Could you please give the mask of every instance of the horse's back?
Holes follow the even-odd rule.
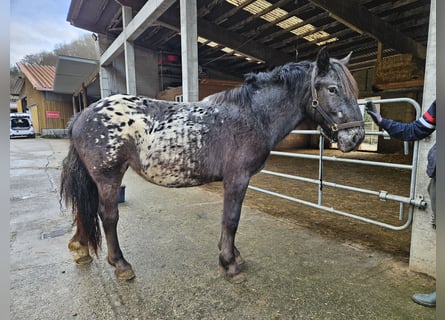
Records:
[[[78,149],[82,149],[84,155],[84,161],[91,163],[89,167],[93,173],[98,175],[103,171],[108,171],[112,168],[128,165],[150,182],[167,186],[185,186],[198,185],[206,182],[220,179],[220,168],[217,157],[212,155],[209,150],[216,146],[209,146],[209,134],[218,127],[218,109],[201,103],[185,104],[127,95],[116,95],[105,98],[85,109],[72,126],[72,139]],[[206,168],[204,158],[212,158],[213,168]]]

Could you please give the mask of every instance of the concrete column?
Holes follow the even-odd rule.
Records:
[[[127,39],[124,42],[125,69],[126,75],[126,90],[127,94],[136,95],[136,81],[135,60],[135,56],[133,40],[132,42]],[[128,24],[132,19],[132,11],[131,7],[126,6],[122,6],[123,27],[126,28]]]
[[[101,66],[99,71],[100,77],[100,82],[101,98],[104,98],[110,96],[112,92],[111,89],[111,73],[108,69],[108,68],[109,67]]]
[[[86,107],[88,107],[88,101],[87,92],[87,88],[84,83],[82,83],[82,87],[81,92],[83,104]]]
[[[434,277],[436,276],[436,230],[432,229],[430,222],[431,210],[430,199],[428,195],[427,188],[430,178],[426,175],[427,155],[429,150],[436,140],[436,134],[434,133],[429,137],[419,142],[419,164],[416,176],[416,194],[424,197],[428,205],[426,210],[415,209],[412,230],[411,245],[409,266],[410,270],[427,274]],[[426,111],[430,105],[436,98],[436,0],[432,0],[430,10],[429,30],[428,37],[424,87],[423,95],[422,110]]]
[[[72,95],[72,105],[73,115],[77,113],[78,111],[76,107],[75,97],[76,96]]]
[[[198,76],[198,60],[197,37],[197,9],[196,0],[180,0],[181,39],[181,48],[182,70],[182,79],[183,101],[188,102],[198,101],[199,97]]]

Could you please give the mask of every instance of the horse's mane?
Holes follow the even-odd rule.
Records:
[[[239,87],[210,95],[204,100],[217,104],[230,103],[247,106],[251,104],[251,96],[256,90],[273,85],[283,85],[294,92],[298,92],[301,87],[309,84],[304,80],[314,63],[309,61],[302,61],[297,63],[293,61],[282,66],[278,66],[270,71],[246,74],[243,84]],[[330,64],[339,77],[339,79],[346,91],[346,95],[357,100],[358,94],[358,88],[355,80],[346,66],[337,59],[331,58]]]
[[[250,105],[251,101],[251,95],[259,89],[276,84],[280,84],[285,86],[290,89],[304,84],[304,80],[310,67],[311,63],[307,61],[303,61],[298,63],[291,62],[282,66],[278,66],[270,71],[246,74],[243,84],[239,87],[216,93],[205,98],[205,100],[216,104],[231,103],[245,105]]]

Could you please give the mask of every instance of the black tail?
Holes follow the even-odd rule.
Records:
[[[77,232],[83,238],[87,237],[89,245],[96,253],[101,244],[101,235],[98,212],[98,208],[99,202],[97,186],[89,174],[71,140],[67,157],[63,161],[61,179],[60,197],[64,199],[67,206],[71,205],[74,219],[72,224],[77,224]],[[70,124],[69,135],[71,139],[71,128],[77,117],[75,117]]]

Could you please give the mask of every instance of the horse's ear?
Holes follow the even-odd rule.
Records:
[[[344,65],[348,65],[352,54],[352,51],[350,51],[348,55],[342,59],[338,60]]]
[[[328,52],[327,51],[326,47],[322,47],[318,53],[317,56],[316,60],[318,71],[321,74],[325,74],[328,72],[330,63],[330,57]]]
[[[253,73],[246,73],[248,74],[244,74],[244,82],[247,84],[251,84],[255,82],[255,74]]]

